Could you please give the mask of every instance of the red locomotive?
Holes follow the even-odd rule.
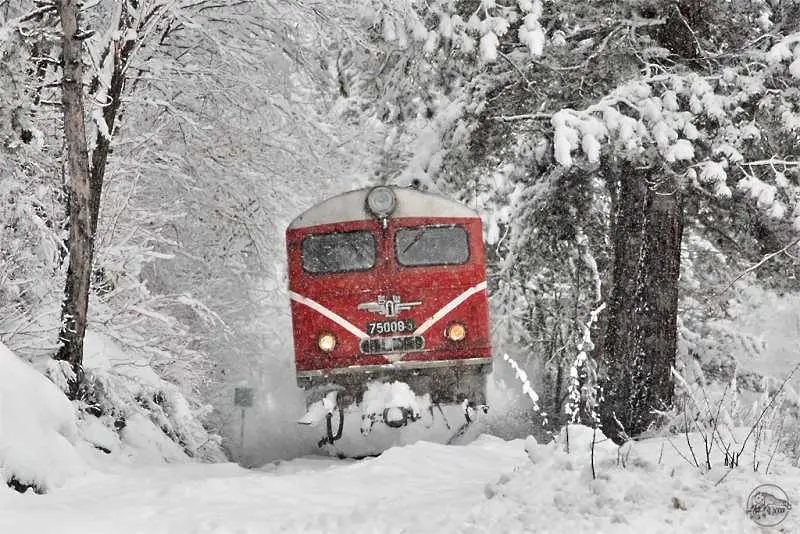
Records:
[[[369,382],[405,382],[416,395],[430,394],[431,404],[486,405],[486,377],[492,366],[481,220],[476,212],[457,202],[412,188],[379,186],[349,192],[327,199],[298,216],[287,229],[288,268],[297,380],[299,386],[307,392],[309,406],[336,391],[335,406],[328,409],[328,444],[341,437],[342,418],[336,436],[331,432],[331,408],[338,409],[341,418],[344,408],[360,403]],[[384,423],[400,427],[416,419],[407,407],[399,406],[392,412],[383,414]]]

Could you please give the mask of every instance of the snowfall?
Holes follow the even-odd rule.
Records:
[[[743,449],[737,468],[726,467],[722,447],[712,448],[707,465],[702,433],[679,433],[634,441],[618,447],[590,428],[571,424],[553,441],[539,443],[533,438],[505,440],[484,433],[456,446],[421,441],[391,448],[379,456],[355,459],[307,455],[247,469],[235,463],[206,463],[106,453],[93,446],[92,434],[56,386],[0,343],[0,478],[36,484],[40,491],[20,492],[0,483],[0,533],[26,534],[193,533],[214,534],[279,533],[569,533],[723,533],[800,532],[800,470],[795,459],[776,451],[770,431],[748,437],[749,427],[726,429],[725,440],[735,452]],[[774,497],[787,499],[794,507],[753,521],[747,511],[752,492],[764,483]]]

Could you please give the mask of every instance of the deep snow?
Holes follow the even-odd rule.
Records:
[[[158,440],[145,439],[148,432],[132,432],[147,442],[117,441],[112,454],[104,454],[90,444],[107,443],[102,431],[77,419],[71,406],[52,383],[0,345],[0,474],[38,481],[48,494],[20,494],[0,483],[0,534],[187,533],[219,534],[292,533],[607,533],[800,533],[800,458],[774,454],[776,439],[800,440],[799,436],[773,433],[774,425],[756,438],[751,436],[735,469],[724,466],[722,446],[715,445],[710,455],[711,469],[706,466],[700,434],[656,437],[619,448],[597,434],[592,478],[592,430],[573,425],[553,443],[539,445],[534,439],[506,441],[485,435],[466,445],[448,446],[423,442],[392,448],[379,457],[357,461],[308,456],[248,470],[231,463],[215,464],[189,463],[164,454],[145,455]],[[775,484],[784,490],[793,508],[777,527],[758,526],[746,513],[750,493],[761,484]],[[739,451],[750,429],[721,420],[717,441]],[[772,346],[788,321],[757,330]],[[771,354],[772,361],[757,362],[780,377],[788,361]],[[694,465],[693,451],[700,465]]]
[[[101,534],[118,533],[176,533],[233,534],[281,532],[458,532],[465,526],[471,511],[485,502],[484,487],[497,479],[498,473],[511,471],[526,462],[522,441],[505,442],[495,438],[484,438],[464,448],[424,443],[392,449],[379,457],[357,461],[315,457],[270,464],[259,470],[245,470],[233,464],[188,464],[143,468],[120,468],[75,479],[54,492],[43,496],[21,495],[11,491],[0,491],[0,532]]]
[[[88,468],[75,448],[78,438],[75,409],[60,390],[43,375],[21,360],[0,341],[0,492],[6,488],[3,482],[14,481],[20,484],[34,486],[43,491],[61,484],[71,477],[85,472]]]
[[[745,465],[733,470],[716,464],[710,471],[698,469],[683,461],[676,450],[687,451],[681,435],[671,440],[653,439],[620,451],[607,440],[595,445],[596,480],[592,480],[590,455],[591,429],[574,426],[570,428],[570,453],[566,453],[563,434],[557,443],[538,445],[533,439],[506,441],[486,435],[465,446],[449,446],[423,442],[391,449],[379,457],[357,461],[315,457],[272,463],[253,471],[231,464],[186,464],[138,467],[94,461],[96,469],[43,496],[0,490],[0,531],[18,534],[198,533],[207,534],[306,533],[614,533],[727,533],[800,532],[800,510],[792,510],[779,526],[769,531],[755,524],[744,512],[749,492],[764,481],[782,486],[795,504],[800,491],[800,471],[783,459],[775,460],[768,476]]]

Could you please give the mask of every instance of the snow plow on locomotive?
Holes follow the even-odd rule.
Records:
[[[286,230],[288,265],[297,383],[306,393],[308,411],[300,423],[313,424],[325,421],[326,432],[319,445],[332,444],[343,437],[345,411],[360,414],[360,434],[367,435],[377,423],[395,429],[430,420],[438,412],[444,417],[443,406],[459,408],[462,420],[455,425],[447,424],[454,434],[463,432],[479,412],[486,410],[486,381],[492,365],[481,219],[472,209],[451,200],[411,188],[380,186],[348,192],[326,200],[299,215]],[[370,387],[404,385],[378,405]]]

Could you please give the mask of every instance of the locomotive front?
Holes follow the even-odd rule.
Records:
[[[382,186],[348,192],[318,204],[295,219],[287,230],[289,277],[297,382],[307,393],[308,405],[325,405],[328,422],[328,443],[338,438],[331,431],[331,416],[337,409],[341,419],[346,408],[360,405],[370,384],[405,382],[416,395],[426,396],[432,405],[484,406],[486,402],[486,376],[492,367],[481,220],[476,213],[460,203],[410,188]],[[387,426],[402,427],[422,417],[409,406],[389,406],[381,415]]]

